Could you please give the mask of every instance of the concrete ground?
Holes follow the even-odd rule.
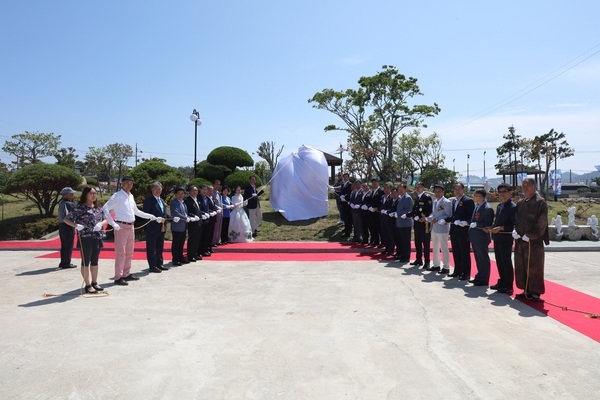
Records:
[[[0,275],[2,294],[0,301],[0,382],[2,399],[510,399],[597,399],[600,392],[600,343],[593,340],[507,296],[447,278],[440,278],[387,261],[299,262],[199,262],[148,276],[146,262],[134,261],[133,272],[141,271],[141,280],[126,287],[112,286],[113,260],[101,260],[100,282],[110,294],[106,297],[88,298],[78,297],[81,278],[78,270],[56,270],[56,259],[38,259],[35,251],[2,251]],[[547,252],[546,278],[600,298],[600,261],[597,252]],[[48,298],[41,297],[46,293],[62,295]]]

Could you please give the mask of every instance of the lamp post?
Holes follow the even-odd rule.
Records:
[[[469,168],[469,164],[470,154],[467,154],[467,191],[470,191],[470,185]]]
[[[340,142],[339,148],[337,150],[340,156],[341,161],[342,159],[342,164],[340,166],[340,172],[342,172],[343,168],[343,153],[345,150],[341,143]]]
[[[196,109],[195,108],[190,116],[190,120],[194,123],[194,135],[195,139],[194,146],[194,161],[193,165],[194,171],[194,178],[196,177],[197,173],[197,127],[201,125],[202,121],[200,120],[200,116]]]
[[[483,154],[483,177],[484,183],[487,179],[486,172],[486,162],[485,158],[486,154],[486,151],[484,151]]]
[[[455,173],[455,159],[452,160],[453,164],[453,173]]]

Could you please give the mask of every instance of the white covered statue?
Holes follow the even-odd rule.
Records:
[[[598,218],[594,215],[593,215],[587,219],[587,223],[590,227],[592,229],[593,235],[594,237],[598,238],[599,234],[598,225]]]
[[[563,235],[562,228],[562,219],[561,215],[557,215],[556,217],[551,220],[551,224],[552,224],[555,226],[556,230],[556,235],[557,237],[561,237]]]
[[[568,210],[569,215],[568,216],[568,226],[571,227],[576,227],[575,222],[575,217],[576,207],[569,207]]]

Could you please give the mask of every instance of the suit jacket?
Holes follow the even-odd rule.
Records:
[[[375,190],[374,190],[372,195],[371,202],[371,207],[375,208],[377,212],[381,210],[382,202],[382,198],[384,194],[383,188],[379,187]]]
[[[446,221],[452,223],[458,220],[468,222],[466,223],[470,224],[473,213],[475,206],[473,200],[467,196],[463,194],[461,198],[457,199],[455,198],[452,202],[453,215]],[[456,230],[467,232],[468,227],[460,227],[453,224],[450,229],[451,234]]]
[[[420,197],[418,195],[415,199],[411,212],[407,213],[407,217],[414,218],[416,215],[420,218],[429,216],[432,212],[433,208],[433,202],[432,197],[425,193],[422,193]],[[425,229],[425,222],[414,221],[415,229]]]
[[[506,201],[508,202],[498,204],[496,214],[496,216],[493,227],[502,226],[501,232],[510,232],[514,231],[516,210],[516,204],[512,200]],[[496,234],[491,234],[494,241],[508,242],[512,242],[514,240],[511,234],[503,233]]]
[[[432,219],[437,220],[435,223],[432,223],[432,232],[437,233],[449,233],[451,224],[448,220],[452,217],[452,202],[448,199],[444,197],[438,200],[434,200],[433,210],[431,215]],[[442,225],[436,222],[442,219],[443,219],[448,223]]]
[[[398,198],[396,212],[398,216],[396,222],[396,228],[411,227],[413,226],[413,220],[408,217],[404,219],[399,216],[410,213],[412,209],[413,202],[411,197],[406,193]]]
[[[185,232],[187,223],[186,221],[188,216],[188,212],[186,204],[182,202],[177,199],[173,199],[170,204],[170,209],[172,217],[180,217],[180,222],[171,222],[171,230],[174,232]]]
[[[342,187],[340,193],[341,193],[340,197],[343,196],[345,196],[346,201],[349,201],[349,198],[352,191],[352,185],[350,181],[346,181],[348,182],[342,183]],[[344,204],[349,204],[347,203],[341,202]]]
[[[200,209],[200,205],[199,200],[195,201],[193,197],[188,196],[183,200],[187,208],[187,214],[191,216],[196,216],[201,217],[202,213]],[[192,230],[200,228],[201,221],[188,222],[188,227]]]
[[[151,194],[144,199],[143,206],[143,211],[147,213],[151,214],[157,217],[168,218],[167,209],[167,205],[161,197],[160,201],[162,205],[162,210],[156,198]],[[152,222],[147,224],[145,228],[147,234],[157,234],[161,233],[164,221],[163,223]]]
[[[484,243],[489,244],[491,240],[490,238],[490,234],[479,228],[493,227],[494,213],[493,209],[487,201],[484,201],[477,207],[475,209],[471,219],[471,223],[477,223],[477,228],[469,228],[469,239],[471,243],[478,244]]]
[[[243,197],[244,200],[248,200],[247,206],[244,208],[251,209],[255,209],[260,207],[257,190],[249,183],[245,188],[244,190]],[[253,197],[252,196],[253,193],[257,193],[257,196]]]

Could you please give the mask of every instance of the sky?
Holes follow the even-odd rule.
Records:
[[[408,77],[417,78],[422,94],[414,104],[438,104],[442,110],[436,117],[427,119],[421,135],[440,134],[447,167],[465,175],[468,167],[471,175],[494,177],[497,150],[512,124],[517,134],[529,139],[554,129],[564,133],[576,156],[558,162],[558,169],[580,173],[592,172],[600,162],[600,33],[598,22],[600,3],[595,0],[567,1],[543,0],[491,2],[481,1],[328,0],[276,1],[270,0],[211,2],[189,1],[79,1],[5,0],[0,7],[0,144],[25,131],[61,134],[62,147],[74,147],[82,160],[89,148],[124,142],[139,150],[138,158],[161,157],[174,166],[193,166],[194,154],[194,125],[188,117],[195,108],[203,121],[197,132],[197,157],[200,162],[216,146],[236,146],[249,152],[257,162],[261,160],[255,153],[262,141],[274,141],[276,148],[284,146],[281,158],[304,145],[334,154],[347,137],[342,131],[324,132],[325,126],[342,122],[330,112],[313,108],[308,99],[325,88],[344,90],[358,87],[358,78],[377,74],[384,65],[392,65]],[[7,163],[17,159],[0,151],[0,161]]]

